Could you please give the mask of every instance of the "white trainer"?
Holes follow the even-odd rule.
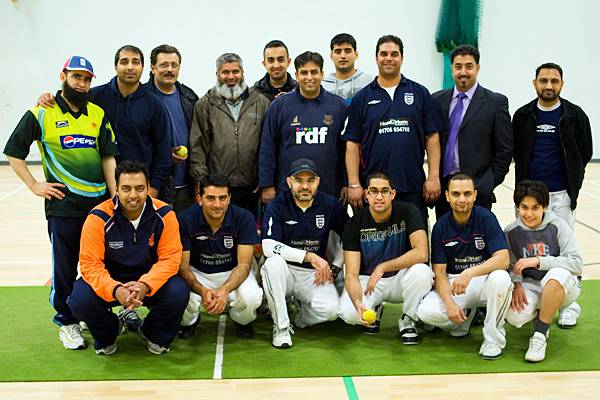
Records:
[[[560,328],[567,329],[573,328],[577,325],[577,320],[581,312],[581,307],[575,302],[571,304],[571,305],[560,311],[559,315],[558,324]]]
[[[469,335],[471,326],[475,317],[478,312],[477,308],[473,308],[466,311],[468,315],[466,320],[455,328],[449,331],[449,336],[456,338],[463,338]]]
[[[158,355],[165,353],[167,353],[171,350],[169,348],[161,346],[161,345],[155,343],[148,340],[147,341],[147,348],[149,352],[153,354]]]
[[[81,333],[81,329],[79,324],[72,324],[70,325],[64,325],[60,327],[59,332],[59,337],[62,343],[65,348],[73,350],[84,349],[87,345]]]
[[[482,358],[486,360],[494,360],[499,359],[502,355],[502,348],[496,344],[486,340],[485,339],[480,348],[479,353]]]
[[[273,332],[272,345],[277,348],[283,349],[292,348],[292,340],[291,336],[294,332],[292,328],[288,327],[283,329],[279,329],[276,324],[273,327]]]
[[[547,345],[546,336],[539,332],[535,332],[532,336],[529,341],[529,346],[527,351],[525,355],[525,360],[531,362],[539,362],[545,360],[545,353]]]
[[[106,355],[106,356],[114,354],[117,350],[117,346],[116,342],[104,348],[99,349],[95,349],[95,353],[98,355]]]

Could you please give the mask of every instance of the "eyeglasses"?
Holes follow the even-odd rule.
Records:
[[[380,194],[383,196],[381,197],[386,197],[390,195],[392,189],[388,187],[384,188],[382,188],[381,190],[372,187],[367,189],[368,192],[371,196],[376,197]]]

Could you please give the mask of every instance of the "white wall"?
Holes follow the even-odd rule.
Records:
[[[341,32],[349,32],[357,38],[360,57],[358,67],[375,74],[374,47],[378,37],[390,33],[400,36],[405,43],[405,61],[402,73],[425,85],[433,92],[442,86],[442,60],[434,44],[440,0],[330,1],[251,1],[231,0],[226,2],[133,0],[128,1],[0,0],[0,42],[4,51],[0,65],[0,143],[2,147],[26,109],[33,105],[39,93],[59,89],[58,75],[65,59],[72,54],[83,54],[93,62],[97,77],[96,84],[106,83],[114,74],[113,59],[115,50],[123,44],[135,44],[143,50],[148,64],[151,48],[166,42],[178,47],[183,56],[180,80],[202,95],[214,84],[215,60],[218,55],[231,51],[240,54],[244,61],[246,81],[251,85],[265,73],[261,64],[263,45],[271,39],[281,39],[288,45],[292,57],[306,50],[319,51],[326,59],[326,73],[334,69],[328,58],[330,37]],[[543,62],[553,61],[562,65],[565,72],[564,96],[583,107],[590,117],[593,127],[600,127],[600,111],[593,101],[599,94],[600,85],[593,74],[600,64],[599,26],[595,19],[600,13],[600,3],[590,0],[561,1],[557,0],[488,0],[484,5],[480,42],[482,56],[479,80],[484,86],[508,95],[512,112],[535,96],[531,84],[535,67]],[[600,157],[600,144],[595,137],[595,157]],[[36,148],[32,148],[32,159],[39,159]],[[142,81],[147,80],[148,65]]]

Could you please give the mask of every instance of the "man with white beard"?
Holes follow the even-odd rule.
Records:
[[[263,120],[270,102],[253,88],[249,88],[244,80],[242,60],[236,53],[225,53],[216,59],[216,84],[195,104],[190,133],[190,172],[196,184],[195,193],[198,200],[199,181],[208,174],[218,172],[224,174],[231,183],[231,203],[247,209],[255,215],[257,210],[258,160],[258,153]]]

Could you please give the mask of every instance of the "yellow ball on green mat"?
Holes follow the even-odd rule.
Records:
[[[370,309],[365,309],[362,314],[362,319],[366,322],[370,324],[371,324],[376,321],[376,314],[374,310]]]

